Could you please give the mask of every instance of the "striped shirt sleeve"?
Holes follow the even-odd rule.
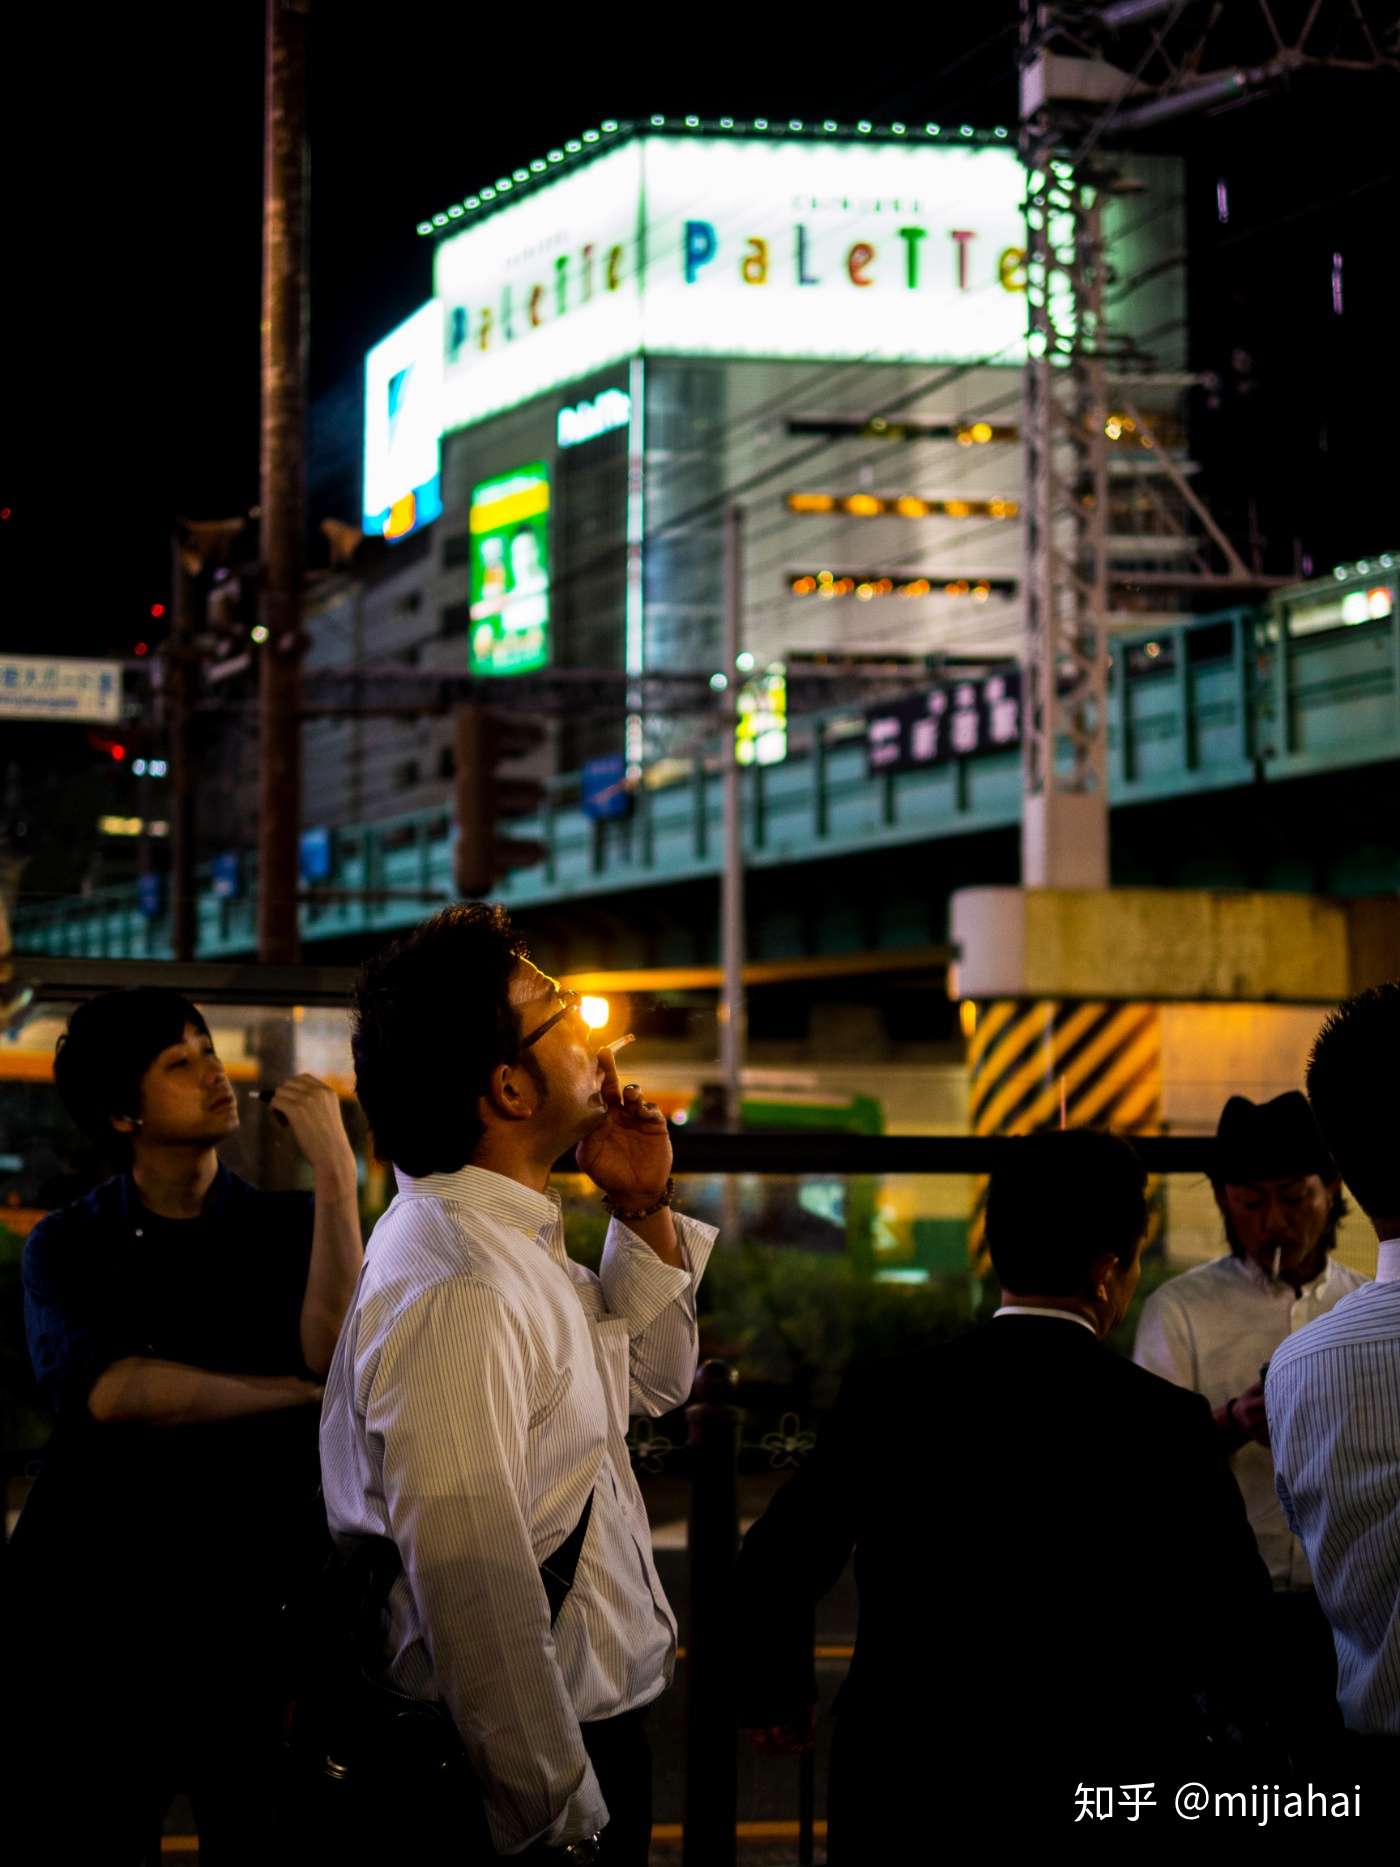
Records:
[[[616,1219],[609,1225],[599,1275],[608,1311],[628,1321],[630,1352],[630,1412],[655,1417],[683,1404],[690,1397],[698,1356],[697,1290],[717,1234],[716,1229],[676,1212],[674,1219],[685,1267],[666,1265],[642,1239]]]
[[[367,1398],[365,1430],[383,1446],[383,1484],[389,1526],[430,1642],[434,1677],[487,1793],[487,1814],[496,1848],[510,1854],[539,1841],[555,1846],[603,1827],[608,1816],[559,1667],[531,1537],[526,1477],[532,1350],[525,1325],[498,1291],[470,1278],[456,1278],[428,1289],[395,1323],[384,1344]]]

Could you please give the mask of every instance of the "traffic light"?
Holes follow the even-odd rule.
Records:
[[[499,768],[503,762],[525,756],[543,745],[547,730],[539,720],[493,712],[475,703],[458,707],[454,723],[457,838],[454,855],[454,881],[462,898],[479,899],[487,896],[499,877],[512,869],[535,866],[546,858],[546,846],[536,841],[503,837],[499,831],[502,820],[536,814],[546,799],[543,783],[528,777],[502,778]]]
[[[128,757],[129,747],[125,738],[118,738],[90,729],[86,735],[90,746],[105,758],[119,765],[124,765]]]

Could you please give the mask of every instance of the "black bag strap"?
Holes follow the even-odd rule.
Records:
[[[540,1567],[540,1577],[550,1606],[550,1623],[552,1628],[572,1587],[590,1519],[594,1494],[591,1490],[577,1524],[566,1540]]]
[[[380,1636],[380,1625],[391,1592],[402,1571],[402,1560],[396,1544],[386,1537],[357,1538],[351,1551],[335,1560],[338,1576],[332,1590],[337,1604],[331,1608],[332,1618],[339,1620],[349,1634],[353,1650],[361,1663],[373,1661]],[[594,1494],[591,1490],[578,1520],[568,1537],[540,1566],[539,1575],[550,1608],[550,1624],[552,1628],[573,1585],[591,1515]]]

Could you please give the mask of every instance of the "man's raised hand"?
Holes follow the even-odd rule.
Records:
[[[285,1121],[302,1153],[316,1172],[337,1168],[355,1174],[355,1162],[341,1115],[338,1096],[330,1085],[310,1073],[301,1073],[280,1084],[268,1100],[268,1107]]]
[[[614,1056],[605,1049],[598,1054],[603,1076],[602,1090],[607,1109],[605,1120],[576,1147],[576,1163],[620,1208],[641,1208],[663,1197],[672,1166],[672,1148],[668,1124],[662,1111],[644,1097],[638,1084],[621,1085]]]

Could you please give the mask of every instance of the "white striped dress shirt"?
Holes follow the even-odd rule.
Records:
[[[503,1854],[582,1837],[604,1826],[608,1815],[578,1727],[646,1705],[671,1681],[676,1625],[652,1560],[648,1521],[624,1445],[630,1413],[658,1415],[688,1399],[697,1359],[696,1289],[715,1238],[714,1229],[675,1215],[687,1268],[666,1265],[639,1237],[614,1220],[608,1232],[599,1276],[567,1258],[558,1198],[478,1167],[416,1179],[397,1172],[398,1194],[373,1230],[359,1286],[327,1379],[320,1437],[323,1485],[330,1526],[338,1541],[366,1534],[393,1538],[405,1567],[391,1597],[388,1675],[401,1691],[446,1702],[484,1786],[494,1843]],[[572,1590],[552,1631],[538,1567],[573,1531],[591,1491],[594,1503]]]
[[[1338,1696],[1345,1724],[1357,1732],[1400,1736],[1400,1280],[1376,1281],[1349,1295],[1334,1310],[1282,1344],[1269,1364],[1266,1402],[1280,1501],[1309,1555],[1317,1594],[1332,1626],[1338,1661]]]

